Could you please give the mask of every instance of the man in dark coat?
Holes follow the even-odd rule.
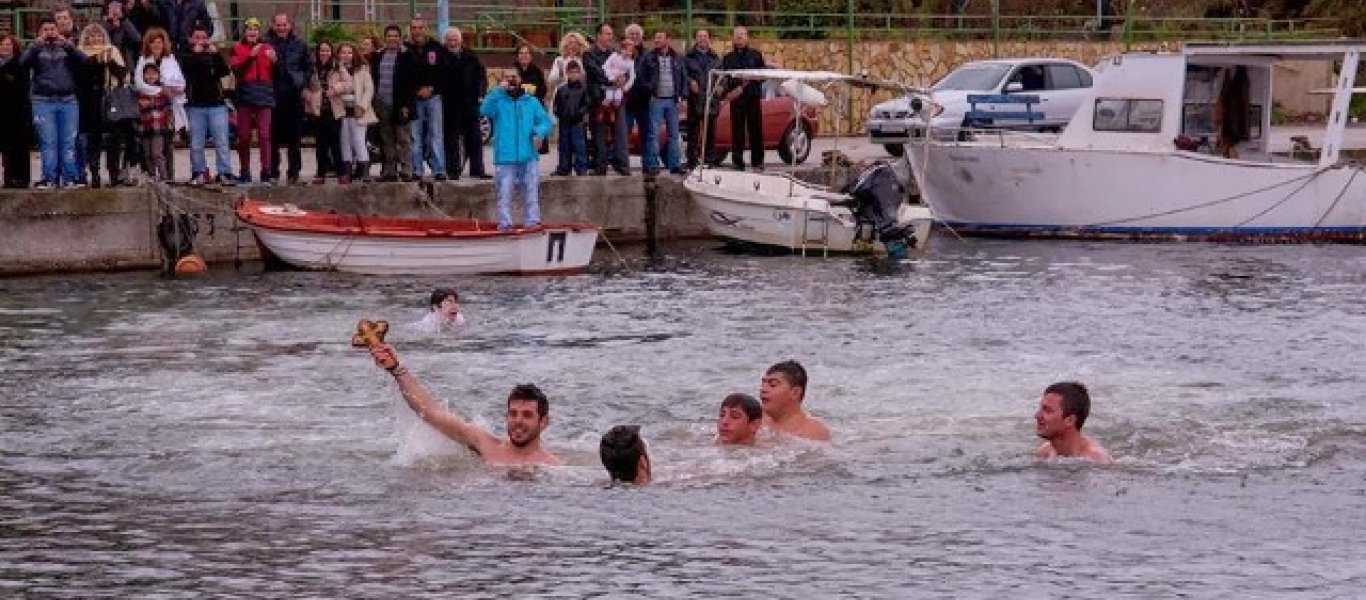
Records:
[[[469,161],[469,173],[471,177],[490,178],[485,169],[483,158],[482,138],[479,128],[479,115],[480,99],[484,96],[487,86],[486,70],[479,58],[472,50],[463,45],[463,35],[457,27],[449,27],[444,34],[444,45],[446,52],[441,61],[440,78],[444,117],[443,135],[445,144],[446,172],[451,179],[460,178],[463,166],[455,157],[462,155]],[[463,144],[460,148],[456,148],[456,144]]]
[[[730,104],[732,156],[734,166],[738,171],[745,168],[743,155],[747,142],[751,155],[751,168],[762,172],[764,163],[764,147],[762,135],[762,83],[758,81],[742,82],[733,80],[728,86],[725,98]],[[723,59],[721,68],[729,70],[766,68],[761,52],[750,47],[747,30],[743,27],[735,27],[733,31],[732,50]]]
[[[276,104],[272,116],[272,145],[274,173],[269,174],[272,180],[278,178],[281,163],[280,151],[282,147],[288,150],[287,181],[289,185],[297,184],[302,164],[301,147],[302,127],[304,120],[302,93],[308,86],[314,69],[314,64],[306,44],[295,35],[288,16],[278,12],[273,18],[271,31],[266,35],[266,40],[276,52],[273,79]]]
[[[695,168],[702,159],[714,167],[721,160],[715,154],[716,116],[719,111],[719,101],[713,98],[708,112],[707,96],[711,70],[720,67],[721,59],[711,47],[709,31],[705,29],[698,29],[694,35],[694,47],[687,55],[686,59],[689,79],[687,125],[688,138],[687,157],[687,165],[689,169]],[[705,121],[705,150],[703,150],[703,125]]]
[[[403,46],[401,29],[397,24],[385,27],[383,48],[369,56],[369,64],[375,87],[373,106],[378,119],[377,130],[384,160],[379,181],[390,182],[411,178],[411,145],[409,125],[414,113],[414,82],[415,60],[411,52]]]

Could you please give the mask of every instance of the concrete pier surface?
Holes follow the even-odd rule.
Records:
[[[292,186],[170,187],[170,195],[159,195],[145,188],[91,189],[64,191],[0,190],[0,275],[154,268],[161,266],[162,255],[155,228],[166,210],[189,211],[198,226],[197,251],[210,262],[259,259],[254,236],[235,219],[232,205],[243,196],[295,204],[303,208],[386,215],[494,219],[494,192],[491,180],[467,178],[443,183],[380,183],[340,185],[331,180],[325,185],[308,185],[314,166],[311,149],[305,149],[304,184]],[[558,158],[554,152],[541,158],[543,221],[590,221],[603,227],[603,236],[614,243],[639,241],[645,238],[645,178],[640,175],[638,157],[633,157],[633,175],[552,177]],[[677,176],[658,176],[658,236],[664,240],[706,236],[705,228]],[[884,148],[861,138],[817,138],[808,161],[797,169],[818,170],[824,150],[838,149],[854,161],[888,157]],[[1321,146],[1322,127],[1273,128],[1273,150],[1288,150],[1291,136],[1306,135],[1315,147]],[[1366,148],[1366,127],[1349,127],[1345,148]],[[189,177],[188,150],[176,150],[176,172],[182,180]],[[776,152],[767,152],[769,170],[793,169],[779,163]],[[492,171],[491,150],[486,149],[486,162]]]

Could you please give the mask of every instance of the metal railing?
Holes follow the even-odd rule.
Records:
[[[469,45],[477,49],[510,49],[521,42],[553,54],[561,37],[571,29],[589,33],[600,20],[621,26],[635,21],[651,32],[661,28],[688,39],[697,28],[719,29],[726,38],[731,27],[744,24],[757,38],[843,41],[898,40],[991,41],[995,43],[1060,40],[1114,41],[1125,44],[1195,39],[1210,40],[1257,41],[1338,37],[1339,31],[1331,19],[1282,20],[1261,18],[1172,18],[1138,15],[1131,1],[1125,14],[1101,18],[1096,15],[1003,15],[996,12],[997,3],[992,3],[993,14],[958,15],[917,13],[877,14],[853,11],[853,2],[832,1],[833,11],[816,13],[792,13],[695,9],[693,0],[682,0],[680,9],[645,12],[610,12],[602,1],[593,6],[555,7],[523,7],[500,4],[457,4],[449,9],[449,23],[463,29]],[[405,27],[413,14],[426,16],[431,36],[439,39],[437,5],[433,0],[314,0],[296,5],[294,16],[301,36],[312,41],[317,33],[336,39],[354,40],[367,35],[382,36],[383,28],[390,23]],[[225,40],[235,40],[242,21],[251,16],[265,19],[277,4],[240,0],[234,5],[218,1],[219,29]],[[37,21],[47,10],[32,8],[0,9],[0,23],[8,16],[12,33],[26,41],[31,40]],[[77,8],[78,25],[97,18],[98,8]]]

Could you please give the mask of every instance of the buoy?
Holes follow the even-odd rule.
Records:
[[[175,265],[174,271],[177,276],[195,276],[204,274],[207,270],[207,266],[204,260],[195,254],[189,254],[179,259]]]

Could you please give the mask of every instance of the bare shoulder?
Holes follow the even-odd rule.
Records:
[[[1087,437],[1086,440],[1086,448],[1083,457],[1097,464],[1109,464],[1113,463],[1113,459],[1110,453],[1096,441],[1092,438]]]
[[[1044,442],[1036,449],[1035,456],[1038,458],[1053,458],[1057,456],[1056,449],[1048,442]]]
[[[828,442],[832,441],[832,436],[828,427],[822,419],[813,416],[809,416],[801,428],[799,435],[810,440]]]

